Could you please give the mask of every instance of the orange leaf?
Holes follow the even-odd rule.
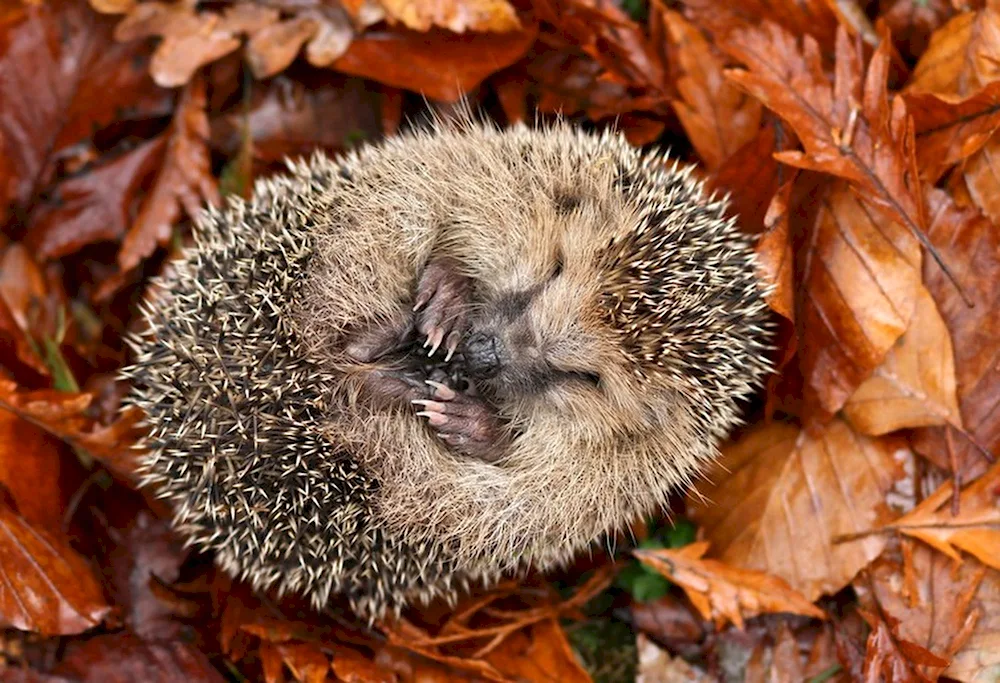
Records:
[[[873,375],[858,388],[844,406],[844,413],[858,431],[877,436],[901,429],[937,425],[951,425],[961,430],[961,417],[957,403],[954,358],[950,335],[932,298],[925,288],[920,287],[915,312],[908,329],[891,349]]]
[[[547,619],[509,637],[486,658],[500,672],[512,680],[551,681],[589,683],[591,678],[578,662],[560,625],[555,619]]]
[[[719,561],[701,558],[709,548],[709,542],[699,542],[674,550],[638,550],[632,551],[640,561],[681,586],[704,618],[713,620],[720,630],[728,621],[743,629],[745,620],[766,612],[786,612],[824,619],[825,614],[787,584],[784,580],[759,571],[736,568]]]
[[[919,261],[919,247],[900,224],[882,220],[842,181],[836,181],[818,199],[819,209],[807,236],[808,241],[801,256],[800,297],[796,318],[800,335],[799,363],[805,382],[804,397],[810,408],[824,418],[836,412],[884,359],[885,355],[910,325],[920,285],[920,273],[913,260]]]
[[[330,669],[330,664],[327,658],[318,645],[307,643],[278,643],[274,646],[280,654],[285,664],[297,679],[303,683],[321,683],[327,679],[327,674]]]
[[[389,18],[399,21],[408,28],[420,31],[426,31],[435,26],[448,29],[461,34],[467,30],[482,32],[506,32],[521,29],[521,23],[513,7],[505,0],[439,0],[416,3],[405,0],[381,0],[381,4]]]
[[[1000,4],[995,0],[988,0],[981,11],[968,11],[954,17],[932,35],[928,49],[921,55],[907,88],[908,92],[934,93],[943,96],[968,97],[992,82],[1000,79]]]
[[[747,96],[723,77],[723,61],[699,29],[673,10],[663,10],[663,16],[669,35],[670,64],[677,72],[673,81],[682,98],[672,100],[673,107],[706,168],[713,171],[758,133],[762,109],[759,102]]]
[[[949,503],[951,498],[952,484],[948,482],[906,515],[886,527],[923,541],[957,561],[961,560],[960,550],[970,553],[985,564],[1000,570],[1000,463],[997,463],[961,492],[959,500],[960,510],[958,515],[952,515]]]
[[[723,459],[706,475],[712,485],[688,496],[689,515],[700,525],[721,561],[734,566],[758,570],[782,578],[809,600],[839,591],[864,567],[884,550],[887,538],[869,535],[858,541],[837,544],[833,541],[842,534],[867,532],[890,519],[890,513],[884,503],[885,494],[904,473],[894,454],[899,445],[896,440],[871,438],[855,433],[842,421],[836,418],[822,428],[810,432],[776,422],[753,427],[736,442],[723,449]]]
[[[898,636],[898,621],[888,616],[889,622],[873,614],[860,610],[862,615],[872,628],[868,638],[864,670],[865,681],[886,681],[929,682],[930,680],[915,668],[921,665],[941,668],[948,665],[948,661],[938,657],[924,648]]]
[[[971,609],[979,613],[979,617],[969,638],[961,649],[955,653],[948,668],[944,671],[944,675],[960,681],[990,681],[1000,669],[1000,571],[987,571],[971,603]]]
[[[478,85],[491,74],[508,66],[522,57],[534,42],[537,26],[532,26],[520,31],[498,34],[456,34],[439,31],[424,33],[401,30],[369,32],[353,41],[345,54],[332,63],[331,67],[342,72],[372,79],[391,86],[418,92],[431,99],[453,102]]]
[[[930,234],[938,248],[955,262],[965,264],[961,272],[962,285],[976,305],[972,308],[967,307],[934,263],[927,263],[924,269],[924,279],[950,332],[954,349],[958,400],[964,425],[970,438],[954,438],[950,444],[943,428],[921,429],[914,440],[915,449],[943,468],[951,469],[949,451],[953,452],[964,482],[985,470],[987,461],[980,449],[1000,454],[1000,412],[996,408],[1000,395],[1000,365],[996,362],[1000,349],[1000,291],[1000,231],[976,210],[959,208],[943,191],[935,189],[928,194],[934,217]]]
[[[7,626],[48,635],[66,635],[80,633],[97,626],[112,609],[105,599],[101,586],[88,561],[71,548],[67,542],[44,530],[34,528],[4,503],[0,503],[0,610],[0,620]]]
[[[201,211],[204,200],[218,205],[220,199],[215,181],[211,174],[211,162],[206,142],[209,132],[205,83],[200,78],[186,88],[177,107],[170,129],[167,133],[167,149],[161,170],[129,232],[124,239],[117,259],[122,271],[129,271],[154,252],[158,245],[164,245],[170,240],[174,224],[180,219],[182,208],[190,216],[195,216]]]

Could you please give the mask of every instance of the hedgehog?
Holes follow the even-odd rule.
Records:
[[[251,200],[233,197],[197,217],[191,245],[153,282],[153,295],[141,309],[144,328],[132,335],[133,362],[121,373],[132,385],[126,404],[139,406],[148,418],[141,460],[142,483],[170,502],[176,528],[191,544],[213,553],[220,568],[260,589],[305,596],[320,611],[337,595],[369,622],[442,597],[452,602],[473,584],[489,586],[503,577],[556,568],[666,506],[669,495],[690,485],[718,455],[718,445],[740,421],[741,407],[770,371],[767,286],[757,270],[752,239],[741,233],[725,198],[709,193],[693,171],[659,150],[637,150],[617,131],[589,132],[567,122],[507,126],[463,119],[417,127],[335,157],[320,153],[287,163],[287,171],[256,181]]]

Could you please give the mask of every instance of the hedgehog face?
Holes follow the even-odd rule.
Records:
[[[554,387],[566,388],[571,387],[590,393],[601,391],[609,374],[627,374],[615,337],[599,317],[599,294],[591,277],[592,267],[575,273],[571,263],[554,269],[542,280],[526,288],[501,291],[478,303],[463,350],[465,369],[469,376],[498,398],[522,398],[540,393]]]

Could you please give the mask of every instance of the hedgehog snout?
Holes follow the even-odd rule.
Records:
[[[472,334],[466,342],[464,348],[465,370],[471,376],[478,379],[488,379],[497,375],[501,366],[502,342],[495,336],[479,332]]]

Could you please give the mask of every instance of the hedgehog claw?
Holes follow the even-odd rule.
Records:
[[[501,431],[499,421],[490,408],[483,400],[459,393],[440,383],[427,380],[426,383],[435,389],[434,396],[440,400],[416,399],[412,403],[423,408],[417,415],[426,418],[439,438],[460,453],[489,462],[495,461],[503,451]]]
[[[426,337],[423,348],[431,347],[429,355],[432,356],[446,339],[448,352],[446,361],[450,359],[458,345],[466,325],[466,311],[472,282],[460,273],[457,262],[443,256],[430,261],[425,268],[417,288],[416,301],[414,308],[417,330]]]

